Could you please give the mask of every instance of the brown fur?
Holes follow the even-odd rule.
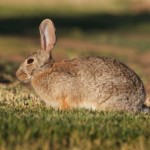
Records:
[[[57,109],[63,109],[82,108],[98,110],[105,111],[122,111],[137,112],[142,111],[142,107],[146,96],[144,87],[142,82],[135,72],[125,65],[118,61],[112,58],[100,57],[88,57],[76,58],[71,60],[67,60],[60,62],[56,62],[52,59],[51,50],[55,44],[56,39],[55,34],[55,29],[52,22],[47,19],[41,23],[40,27],[41,41],[41,45],[42,49],[28,57],[35,60],[30,64],[26,63],[28,59],[23,62],[17,72],[17,77],[22,81],[26,82],[30,82],[38,96],[44,101],[47,105]]]

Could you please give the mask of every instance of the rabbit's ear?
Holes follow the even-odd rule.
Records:
[[[51,51],[54,46],[56,42],[55,28],[52,21],[48,19],[46,19],[42,21],[39,27],[41,39],[41,49],[46,51],[49,52]]]

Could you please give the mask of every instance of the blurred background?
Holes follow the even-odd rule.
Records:
[[[58,40],[55,49],[53,49],[53,55],[56,60],[69,59],[80,56],[95,55],[114,57],[131,67],[142,79],[145,85],[147,92],[150,93],[150,66],[149,68],[150,60],[150,0],[77,0],[21,0],[0,0],[0,83],[12,83],[16,81],[15,72],[21,61],[31,53],[40,48],[39,32],[38,28],[41,21],[46,18],[51,18],[54,22],[56,27]]]

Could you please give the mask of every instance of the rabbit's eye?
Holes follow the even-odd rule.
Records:
[[[34,62],[34,59],[33,58],[29,58],[27,61],[27,64],[30,64]]]

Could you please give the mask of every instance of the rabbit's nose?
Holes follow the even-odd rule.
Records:
[[[16,70],[16,75],[15,73],[16,77],[18,76],[18,72]]]
[[[16,73],[16,77],[20,76],[19,75],[19,71],[17,69]]]
[[[22,72],[19,68],[16,72],[16,77],[18,78],[22,73]]]

